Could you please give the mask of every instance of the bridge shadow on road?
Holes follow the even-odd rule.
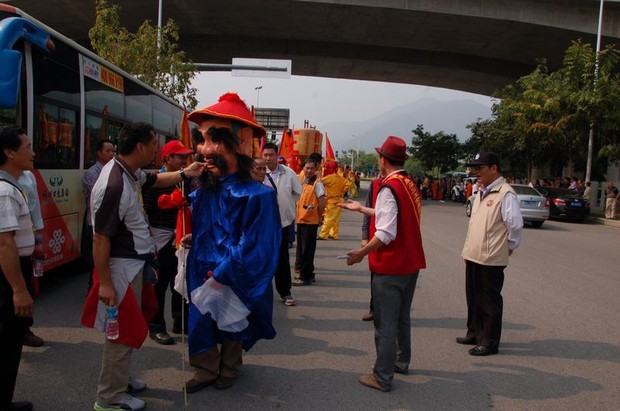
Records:
[[[547,340],[540,340],[523,343],[514,343],[508,342],[502,343],[501,349],[503,354],[518,356],[547,357],[585,360],[600,361],[607,361],[616,363],[620,363],[620,346],[606,343],[587,341],[551,339]]]

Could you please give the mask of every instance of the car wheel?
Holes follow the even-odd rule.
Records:
[[[466,206],[466,213],[467,217],[471,217],[472,207],[472,203],[471,201],[467,201]]]
[[[541,221],[534,221],[530,222],[532,226],[536,228],[540,228],[543,224],[545,222]]]

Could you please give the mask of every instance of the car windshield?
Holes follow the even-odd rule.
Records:
[[[529,186],[523,185],[511,185],[511,187],[515,190],[516,194],[523,195],[542,196],[541,195],[538,191],[533,188]]]

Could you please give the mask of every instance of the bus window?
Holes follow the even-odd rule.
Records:
[[[36,118],[33,150],[35,151],[35,168],[49,169],[49,168],[72,169],[79,167],[79,150],[80,146],[78,137],[77,112],[72,110],[48,103],[38,103],[35,112]]]
[[[145,88],[131,81],[125,81],[125,97],[126,109],[125,118],[130,119],[133,121],[142,121],[153,125],[152,109],[151,106],[151,93]]]
[[[77,53],[61,42],[56,42],[57,46],[52,55],[48,55],[36,49],[33,49],[32,61],[33,65],[34,93],[36,97],[44,97],[47,99],[56,101],[64,105],[75,107],[79,107],[80,103],[80,89]]]
[[[104,84],[86,77],[84,78],[86,94],[85,92],[86,108],[88,109],[102,114],[105,116],[112,116],[121,119],[125,117],[124,96],[122,92],[116,91]]]
[[[100,140],[108,139],[117,144],[117,137],[122,125],[121,123],[102,118],[98,116],[87,114],[86,116],[85,133],[85,157],[84,166],[86,170],[96,162],[96,155],[95,153],[97,144]]]
[[[162,132],[172,134],[174,130],[173,129],[173,124],[172,117],[171,106],[169,102],[157,96],[153,95],[152,97],[153,117],[153,125],[154,129]]]

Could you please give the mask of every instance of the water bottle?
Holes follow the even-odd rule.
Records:
[[[35,247],[33,255],[33,277],[39,277],[43,276],[44,271],[43,266],[44,260],[43,245],[41,237],[35,237]]]
[[[118,310],[117,306],[110,306],[106,308],[106,328],[105,326],[106,338],[109,340],[115,340],[119,338]]]

